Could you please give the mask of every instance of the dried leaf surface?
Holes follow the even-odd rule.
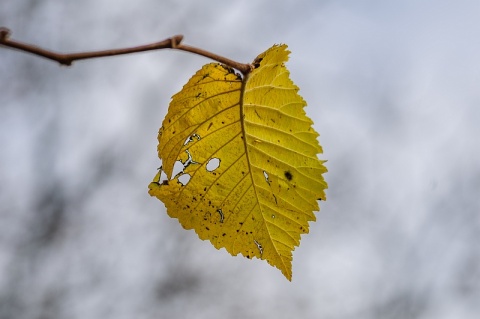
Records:
[[[317,199],[325,200],[324,190],[328,187],[322,175],[327,170],[317,155],[323,151],[317,140],[318,135],[312,127],[313,122],[304,113],[305,102],[298,94],[298,87],[289,79],[289,73],[284,64],[289,59],[286,45],[276,45],[260,55],[254,61],[255,68],[245,79],[226,66],[214,63],[206,65],[192,77],[182,90],[172,98],[168,113],[159,132],[158,152],[163,165],[149,186],[149,193],[164,202],[170,216],[178,219],[185,229],[194,229],[202,240],[208,239],[217,249],[224,248],[233,255],[241,254],[248,258],[256,257],[264,260],[276,267],[291,281],[292,252],[299,243],[301,234],[308,233],[310,221],[316,220],[313,212],[319,210]]]

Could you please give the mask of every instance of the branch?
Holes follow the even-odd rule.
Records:
[[[145,45],[127,48],[115,49],[98,51],[63,54],[44,49],[34,45],[20,42],[10,39],[10,30],[4,27],[0,27],[0,45],[12,48],[39,56],[49,59],[68,66],[72,65],[74,61],[81,60],[104,57],[128,54],[147,51],[163,49],[175,49],[185,51],[210,58],[217,61],[225,64],[240,71],[245,75],[249,73],[253,70],[253,66],[249,64],[240,63],[201,49],[181,44],[183,37],[182,35],[176,35],[159,42]]]

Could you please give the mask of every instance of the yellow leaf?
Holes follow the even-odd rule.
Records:
[[[326,200],[324,190],[328,187],[322,175],[327,170],[317,156],[322,150],[317,140],[318,135],[312,127],[313,122],[304,114],[306,103],[298,94],[298,87],[289,79],[289,73],[284,64],[288,59],[287,45],[278,45],[271,48],[257,57],[254,62],[255,69],[243,78],[232,69],[220,64],[208,64],[195,74],[177,95],[173,96],[168,113],[159,132],[158,152],[163,165],[149,186],[149,193],[164,202],[170,217],[177,218],[185,229],[194,229],[202,240],[208,239],[217,249],[224,248],[233,255],[241,254],[248,258],[256,257],[265,260],[280,270],[291,281],[292,252],[299,243],[301,234],[308,233],[309,221],[315,221],[314,211],[319,211],[318,199]]]

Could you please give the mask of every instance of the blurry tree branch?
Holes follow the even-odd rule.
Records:
[[[34,45],[20,42],[10,39],[11,32],[8,28],[0,27],[0,45],[26,52],[52,60],[56,61],[62,65],[70,66],[74,61],[87,59],[104,57],[128,54],[147,51],[163,49],[175,49],[185,51],[207,57],[227,65],[240,71],[245,75],[251,72],[254,67],[250,64],[246,64],[234,61],[199,48],[181,44],[183,37],[182,35],[176,35],[159,42],[134,47],[87,52],[69,53],[59,53],[44,49]]]

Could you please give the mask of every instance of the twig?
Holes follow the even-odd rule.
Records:
[[[180,44],[173,49],[181,50],[207,57],[229,66],[240,71],[245,75],[251,72],[255,67],[251,64],[246,64],[234,61],[224,57],[215,54],[198,48],[186,45]]]
[[[227,65],[240,71],[245,75],[251,72],[254,67],[250,64],[240,63],[198,48],[181,44],[183,37],[182,35],[176,35],[159,42],[145,45],[127,48],[87,52],[71,53],[65,54],[59,53],[44,49],[34,45],[20,42],[10,39],[10,30],[4,27],[0,27],[0,45],[16,49],[52,60],[64,65],[70,66],[74,61],[95,58],[128,54],[147,51],[163,49],[175,49],[185,51],[207,57]]]

